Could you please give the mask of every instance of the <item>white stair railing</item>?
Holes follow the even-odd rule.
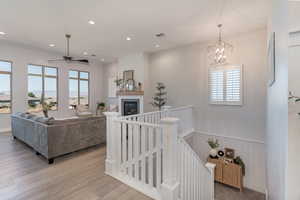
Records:
[[[193,130],[193,111],[192,105],[187,107],[178,108],[165,111],[148,113],[132,116],[120,117],[118,113],[109,112],[105,113],[107,117],[107,144],[106,173],[118,179],[126,184],[155,199],[160,200],[213,200],[213,183],[214,165],[209,165],[205,166],[196,154],[182,138],[183,133]]]
[[[215,165],[208,163],[206,165],[202,162],[198,156],[192,149],[186,141],[182,137],[179,140],[179,171],[178,175],[179,177],[180,187],[179,198],[182,200],[214,200],[214,171]]]
[[[168,110],[164,110],[162,111],[158,111],[145,113],[141,114],[126,116],[121,117],[120,119],[122,120],[137,121],[142,122],[155,124],[159,124],[161,119],[166,118],[168,115]]]
[[[162,127],[159,125],[141,122],[121,120],[117,120],[115,121],[118,126],[118,134],[121,137],[118,139],[119,151],[117,159],[119,164],[119,168],[120,170],[118,176],[122,181],[143,192],[155,199],[160,198],[159,192],[160,186],[162,182]]]

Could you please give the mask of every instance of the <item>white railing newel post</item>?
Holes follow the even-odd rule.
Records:
[[[118,148],[116,144],[116,140],[115,140],[117,132],[115,123],[114,121],[121,115],[117,112],[104,112],[104,114],[106,117],[106,152],[105,169],[105,173],[112,176],[116,175],[118,169],[117,168],[117,164],[116,149]]]
[[[163,129],[163,182],[161,186],[162,192],[162,199],[165,200],[177,200],[178,198],[179,186],[179,182],[177,174],[178,156],[178,133],[179,119],[175,118],[165,118],[161,120],[161,122]]]
[[[214,173],[216,165],[212,163],[207,162],[205,166],[208,168],[211,174],[211,179],[209,183],[211,185],[211,189],[210,200],[214,200]]]
[[[163,106],[162,109],[163,112],[165,112],[167,117],[170,117],[170,111],[172,107],[173,106]]]

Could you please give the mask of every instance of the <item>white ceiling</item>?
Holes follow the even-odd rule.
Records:
[[[266,26],[268,13],[268,0],[9,0],[8,0],[1,0],[0,13],[0,31],[6,32],[5,39],[45,49],[51,49],[48,45],[53,42],[56,46],[52,50],[63,52],[65,51],[65,41],[64,34],[68,33],[72,34],[71,45],[71,53],[74,55],[81,55],[85,51],[91,54],[96,54],[99,59],[103,58],[110,60],[131,52],[152,51],[173,47],[198,41],[210,40],[217,37],[216,24],[221,21],[224,25],[224,35],[230,35],[245,32]],[[165,39],[157,39],[154,35],[161,32],[166,33]],[[91,19],[97,23],[93,26],[87,23]],[[132,41],[125,41],[127,36],[131,37]],[[158,42],[161,48],[154,48]],[[223,6],[225,11],[221,12]],[[222,13],[222,18],[218,16]]]

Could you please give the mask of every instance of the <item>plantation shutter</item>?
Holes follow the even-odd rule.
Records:
[[[240,102],[241,100],[241,70],[237,68],[238,69],[232,69],[226,70],[226,101],[231,102]]]
[[[221,70],[212,70],[210,74],[210,93],[211,101],[216,102],[223,102],[224,98],[224,90],[223,86],[224,82],[224,78],[223,71]]]
[[[211,104],[232,105],[241,105],[242,103],[242,68],[238,66],[218,66],[220,67],[215,67],[210,69],[209,72],[209,90],[210,102]]]

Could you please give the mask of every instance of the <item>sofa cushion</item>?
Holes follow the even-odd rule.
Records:
[[[53,124],[54,118],[52,117],[48,118],[42,117],[38,117],[34,118],[35,120],[35,121],[45,124],[49,125]]]
[[[27,114],[26,117],[28,119],[32,119],[36,117],[36,115],[32,114]]]
[[[31,118],[31,120],[36,121],[37,121],[38,117],[39,118],[41,117],[36,115],[35,116]]]
[[[17,112],[13,115],[17,116],[21,116],[23,113],[21,112]]]
[[[20,117],[26,118],[27,114],[26,113],[22,113],[21,112]]]

